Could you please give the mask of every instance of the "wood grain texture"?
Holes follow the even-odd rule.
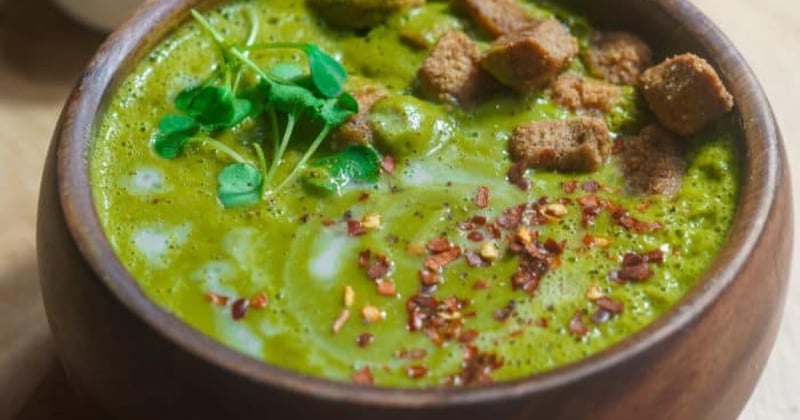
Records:
[[[33,234],[36,198],[43,159],[53,126],[70,87],[90,54],[101,40],[101,36],[73,25],[44,0],[0,2],[0,144],[4,145],[0,177],[8,185],[0,199],[0,284],[0,390],[0,419],[9,418],[21,409],[18,419],[60,419],[81,418],[54,357],[39,298],[36,277]],[[795,143],[800,131],[800,120],[793,115],[800,103],[796,96],[800,90],[800,56],[791,50],[800,36],[800,10],[793,0],[695,0],[727,33],[749,61],[766,88],[784,133],[791,162],[800,162],[800,144]],[[759,386],[740,420],[794,419],[800,417],[800,399],[795,395],[800,386],[800,359],[795,356],[800,346],[800,288],[792,286],[778,343]],[[798,199],[800,182],[794,181],[794,198]],[[800,206],[795,204],[796,215]]]

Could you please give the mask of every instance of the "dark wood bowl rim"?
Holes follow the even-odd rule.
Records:
[[[740,197],[749,197],[740,201],[731,235],[741,239],[736,243],[726,242],[712,266],[694,288],[676,306],[653,323],[625,340],[581,361],[522,379],[471,389],[430,389],[426,390],[366,388],[303,375],[267,364],[238,352],[198,332],[148,299],[116,256],[101,227],[89,186],[88,155],[96,117],[102,111],[108,91],[128,69],[130,57],[138,57],[143,47],[151,47],[165,32],[152,29],[176,16],[183,16],[190,7],[212,2],[199,0],[165,0],[148,3],[103,45],[79,81],[65,107],[56,136],[58,142],[57,165],[59,194],[69,230],[82,255],[117,300],[161,336],[211,364],[269,388],[277,387],[310,397],[357,404],[413,408],[476,404],[543,393],[603,372],[652,348],[696,321],[726,290],[745,264],[763,231],[773,204],[782,168],[780,136],[770,107],[758,82],[743,59],[730,42],[713,23],[686,0],[650,0],[652,7],[682,23],[685,30],[706,49],[736,98],[745,138]]]

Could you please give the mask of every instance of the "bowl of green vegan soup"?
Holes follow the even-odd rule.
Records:
[[[760,86],[734,47],[707,18],[686,1],[430,0],[167,0],[147,3],[103,45],[79,81],[56,130],[43,177],[38,226],[39,269],[48,318],[67,377],[91,410],[112,418],[245,418],[424,419],[547,418],[552,419],[735,418],[749,396],[775,340],[787,279],[792,227],[788,171],[779,132]]]

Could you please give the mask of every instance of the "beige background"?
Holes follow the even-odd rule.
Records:
[[[36,201],[40,172],[47,145],[61,106],[81,68],[103,36],[72,24],[44,0],[0,0],[0,151],[0,419],[53,419],[72,418],[71,396],[55,360],[39,297],[35,265],[35,244],[34,240]],[[774,107],[786,140],[790,161],[800,162],[800,146],[796,137],[800,134],[800,51],[800,4],[795,0],[694,0],[733,40],[748,60],[762,82]],[[767,420],[800,419],[800,322],[800,287],[793,282],[779,339],[763,377],[740,420]],[[796,220],[798,213],[799,181],[795,181]]]

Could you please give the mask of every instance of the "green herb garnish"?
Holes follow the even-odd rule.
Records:
[[[193,17],[216,42],[222,51],[224,60],[207,82],[180,92],[174,103],[176,109],[183,114],[163,116],[153,143],[155,152],[163,158],[172,159],[178,157],[189,144],[198,143],[209,147],[235,162],[225,167],[218,175],[218,198],[225,208],[258,203],[264,196],[277,193],[294,179],[333,129],[358,112],[358,104],[351,95],[343,91],[347,73],[341,64],[312,43],[282,43],[254,44],[259,24],[252,10],[248,9],[251,20],[251,30],[245,44],[240,46],[226,39],[196,10],[191,11]],[[268,165],[261,142],[253,143],[257,162],[253,163],[230,147],[211,137],[217,132],[234,128],[249,118],[260,118],[265,115],[272,130],[272,161]],[[310,144],[297,164],[277,186],[273,187],[275,175],[282,162],[298,121],[304,118],[322,125],[320,131]],[[266,49],[295,49],[304,52],[308,63],[308,73],[295,63],[280,63],[266,70],[249,57],[251,52]],[[329,181],[339,186],[346,175],[351,179],[368,179],[351,170],[343,171],[334,168],[347,166],[338,162],[327,171],[338,180]],[[258,80],[254,85],[240,89],[245,71],[252,71]],[[362,154],[351,153],[347,155],[358,159],[352,166],[357,168],[365,167]],[[279,134],[278,115],[285,115],[286,123],[283,134]],[[344,160],[341,154],[330,158],[331,162]]]
[[[371,184],[377,182],[380,174],[382,156],[371,146],[365,145],[354,145],[346,148],[336,155],[328,156],[311,161],[304,171],[302,179],[309,186],[327,192],[341,193],[348,184]]]
[[[243,163],[235,163],[225,167],[218,175],[218,196],[220,200],[225,207],[231,207],[251,204],[259,201],[261,197],[262,177],[262,173],[256,168],[251,165]]]

